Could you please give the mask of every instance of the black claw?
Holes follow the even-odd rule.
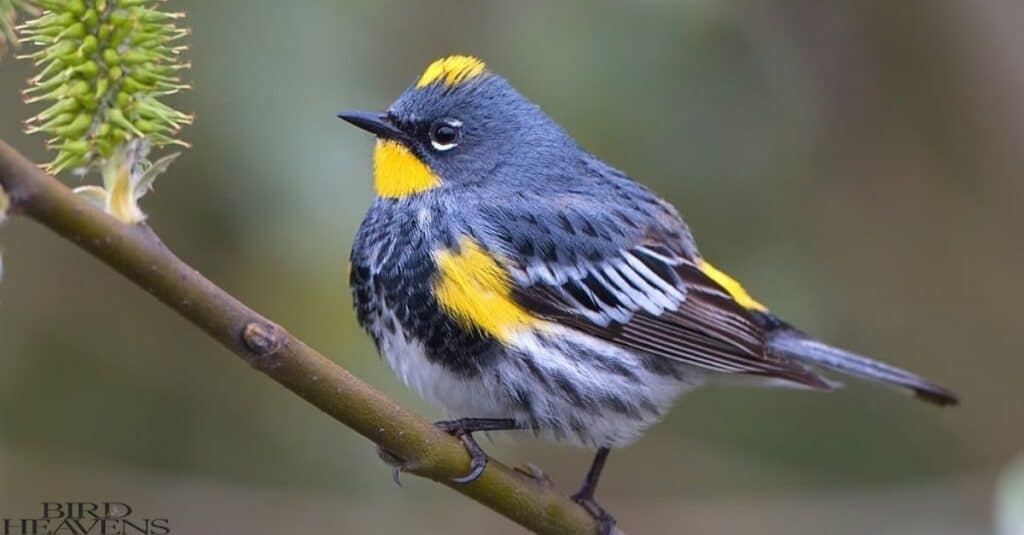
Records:
[[[472,482],[479,478],[486,466],[486,463],[484,463],[472,468],[470,473],[466,476],[451,478],[451,481],[458,484],[467,484]]]
[[[400,477],[402,468],[398,466],[394,466],[392,475],[394,483],[401,488],[402,485]]]
[[[465,447],[470,457],[470,470],[467,475],[450,479],[456,484],[468,484],[479,478],[485,470],[488,460],[487,455],[474,439],[472,433],[476,431],[489,431],[515,429],[515,422],[507,419],[494,419],[462,418],[461,419],[435,422],[435,426],[459,439]]]
[[[457,484],[467,484],[473,482],[481,476],[485,468],[488,461],[488,457],[469,432],[462,430],[455,430],[450,432],[462,442],[470,456],[470,470],[468,474],[463,476],[450,479]]]
[[[407,462],[396,455],[386,450],[379,446],[377,446],[377,453],[379,458],[384,462],[393,468],[392,478],[396,485],[401,486],[400,473],[405,470],[407,466]]]
[[[451,481],[458,484],[467,484],[473,482],[481,476],[487,464],[488,459],[485,454],[480,457],[475,456],[471,457],[471,461],[470,472],[465,476],[452,478]]]
[[[434,423],[438,428],[456,437],[462,442],[470,456],[470,470],[468,474],[451,480],[458,484],[465,484],[473,482],[481,476],[485,469],[489,458],[471,435],[476,431],[493,431],[517,429],[515,422],[510,419],[480,418],[462,418],[457,420],[441,421]],[[401,473],[411,468],[407,461],[388,451],[378,445],[377,454],[382,460],[393,468],[392,478],[396,485],[401,486]]]
[[[601,530],[601,535],[612,535],[616,522],[615,518],[610,514],[592,498],[580,496],[578,493],[570,498],[585,509],[599,522]]]

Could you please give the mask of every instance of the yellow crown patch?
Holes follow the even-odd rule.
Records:
[[[485,72],[486,66],[484,62],[477,58],[470,56],[455,55],[439,59],[429,65],[420,78],[416,85],[418,89],[439,81],[450,87],[453,87],[466,81],[481,75]]]

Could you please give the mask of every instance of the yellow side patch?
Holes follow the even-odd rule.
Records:
[[[697,264],[698,268],[719,285],[728,292],[731,297],[740,305],[749,310],[764,312],[768,310],[764,305],[752,298],[740,283],[725,273],[719,270],[708,262],[700,258]]]
[[[459,252],[444,249],[433,254],[439,270],[439,276],[434,287],[436,297],[441,307],[467,329],[474,329],[487,333],[501,341],[508,342],[517,330],[536,324],[538,320],[512,300],[512,285],[507,271],[472,238],[462,237]]]
[[[423,88],[439,80],[448,86],[455,86],[484,73],[486,69],[484,62],[474,57],[457,55],[439,59],[430,64],[421,76],[416,85],[417,88]]]
[[[441,181],[427,166],[406,147],[397,141],[378,139],[374,153],[374,182],[377,195],[388,198],[401,198],[428,190],[440,185]]]

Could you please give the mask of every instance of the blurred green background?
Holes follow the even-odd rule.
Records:
[[[384,108],[436,57],[453,53],[477,54],[558,120],[587,148],[665,195],[687,217],[707,257],[741,279],[756,296],[808,332],[929,376],[961,393],[964,406],[942,411],[881,388],[855,383],[833,396],[777,389],[703,389],[682,399],[667,419],[633,447],[613,453],[598,496],[632,533],[990,533],[1001,467],[1024,448],[1024,364],[1020,322],[1024,177],[1024,4],[1012,1],[643,1],[629,6],[611,2],[303,2],[170,0],[166,8],[189,13],[193,89],[172,101],[199,118],[183,135],[194,144],[143,202],[151,223],[177,253],[212,279],[363,378],[432,419],[440,417],[392,376],[354,320],[344,267],[356,225],[371,201],[371,139],[333,117],[344,108]],[[0,517],[37,514],[41,500],[118,500],[147,515],[168,517],[173,533],[389,532],[518,533],[518,527],[456,494],[411,476],[397,489],[370,444],[246,366],[112,271],[33,223],[14,219],[0,231],[6,269],[0,288]],[[591,454],[557,446],[499,440],[487,448],[507,463],[537,463],[567,492],[576,490]],[[46,161],[41,138],[22,135],[19,123],[36,109],[20,103],[19,92],[32,67],[9,57],[0,64],[0,137],[37,161]]]

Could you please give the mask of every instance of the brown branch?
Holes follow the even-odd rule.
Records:
[[[147,225],[124,225],[73,194],[64,184],[44,172],[0,140],[0,184],[10,197],[12,213],[33,219],[86,250],[170,307],[246,362],[345,425],[409,463],[409,472],[441,482],[537,533],[596,533],[599,528],[589,513],[548,486],[492,460],[480,478],[469,485],[453,484],[450,479],[467,473],[470,461],[461,443],[394,402],[232,296],[175,256]]]

